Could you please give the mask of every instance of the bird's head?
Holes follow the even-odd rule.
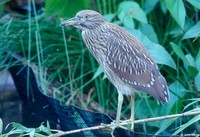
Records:
[[[93,29],[94,29],[99,26],[106,22],[102,15],[99,13],[95,11],[91,10],[82,10],[78,12],[75,17],[69,19],[61,23],[60,26],[73,26],[82,30]]]

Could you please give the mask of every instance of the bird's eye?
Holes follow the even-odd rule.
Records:
[[[89,17],[89,15],[85,15],[84,18],[84,19],[88,19]]]

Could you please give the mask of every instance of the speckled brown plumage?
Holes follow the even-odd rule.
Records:
[[[135,92],[139,92],[142,91],[147,93],[160,101],[161,103],[168,102],[169,98],[169,94],[166,81],[159,71],[157,65],[153,59],[142,44],[133,36],[128,32],[121,27],[114,24],[108,22],[104,19],[102,15],[95,11],[89,10],[83,10],[78,12],[74,18],[68,20],[63,22],[60,26],[69,26],[71,25],[82,30],[82,35],[84,43],[95,58],[102,67],[107,77],[118,90],[120,103],[118,103],[118,108],[121,109],[121,105],[123,100],[122,94],[134,96]],[[119,115],[116,121],[119,123]]]

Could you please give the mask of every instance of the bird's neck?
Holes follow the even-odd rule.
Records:
[[[82,31],[82,34],[83,40],[85,44],[90,51],[99,63],[102,64],[105,56],[103,56],[107,54],[107,49],[105,48],[107,48],[105,43],[107,40],[105,39],[107,39],[104,26],[106,24],[102,24],[102,25],[97,27],[94,29],[89,29],[91,30],[87,29]]]

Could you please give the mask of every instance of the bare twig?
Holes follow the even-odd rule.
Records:
[[[196,111],[194,112],[187,112],[180,114],[169,115],[157,117],[144,119],[139,120],[135,120],[134,123],[135,124],[149,122],[155,121],[168,119],[175,118],[183,117],[188,116],[196,115],[200,114],[200,111]],[[75,133],[88,131],[102,129],[114,126],[110,124],[106,124],[108,125],[102,125],[91,127],[80,129],[73,130],[69,131],[63,131],[53,130],[57,132],[57,133],[50,136],[51,137],[59,137],[65,135],[73,134]],[[122,126],[126,125],[131,124],[131,120],[124,120],[126,121],[121,121],[120,126]]]

